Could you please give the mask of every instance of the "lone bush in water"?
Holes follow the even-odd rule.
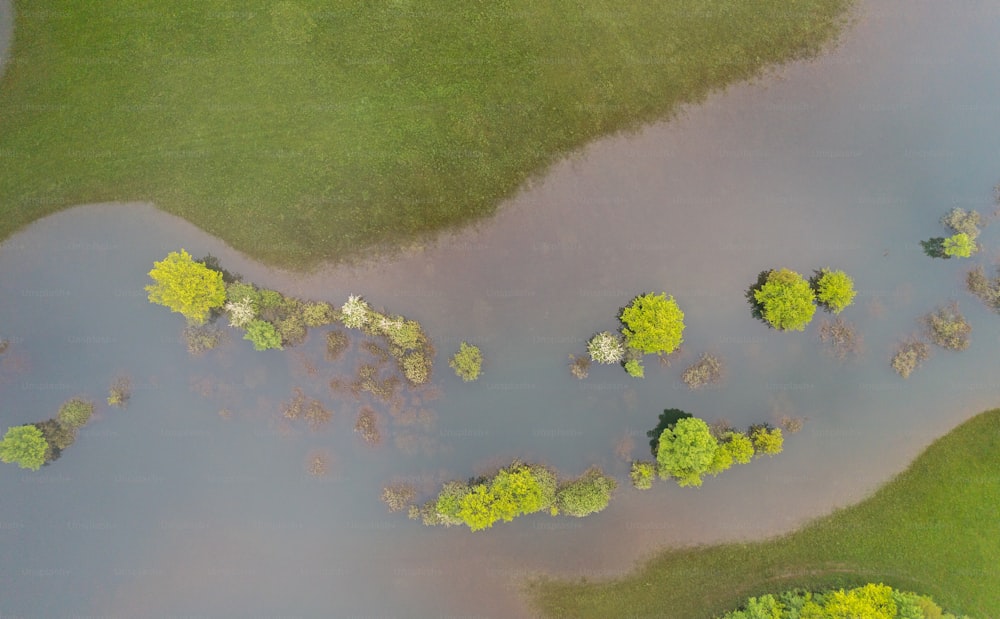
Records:
[[[815,291],[817,301],[832,313],[838,314],[852,304],[857,293],[854,289],[853,279],[840,269],[834,271],[824,268],[819,273],[815,279]]]
[[[816,309],[814,293],[808,282],[799,273],[783,268],[779,270],[771,270],[767,275],[762,285],[753,291],[753,297],[759,306],[762,318],[775,329],[803,331],[812,319]]]
[[[682,335],[685,327],[683,314],[673,297],[667,297],[665,293],[656,294],[649,293],[635,297],[630,304],[621,310],[620,319],[624,326],[622,330],[626,346],[645,353],[670,353],[677,349],[683,341]]]
[[[260,351],[271,349],[282,349],[282,340],[280,335],[272,324],[262,320],[253,320],[247,325],[246,332],[243,339],[251,341],[255,350]]]
[[[151,302],[163,305],[183,315],[193,324],[204,324],[212,309],[222,306],[226,298],[226,290],[222,273],[211,269],[193,259],[183,248],[180,252],[172,252],[162,261],[154,263],[154,267],[149,273],[155,284],[147,285],[145,289]]]
[[[952,303],[946,306],[939,308],[925,317],[932,341],[939,346],[957,351],[966,349],[969,344],[969,336],[972,328],[958,309],[957,303]]]
[[[917,340],[911,340],[903,343],[894,355],[891,361],[891,366],[899,375],[905,379],[926,360],[929,358],[930,352],[929,347],[924,342]]]
[[[461,342],[459,351],[454,354],[449,363],[450,366],[463,381],[468,382],[474,381],[479,378],[481,372],[482,356],[480,349],[463,341]]]
[[[721,379],[722,373],[722,363],[719,358],[706,352],[696,363],[686,369],[682,375],[682,380],[690,389],[697,389],[704,386],[718,383]]]
[[[33,425],[24,425],[9,428],[0,443],[0,461],[7,463],[16,463],[21,468],[32,470],[38,470],[45,462],[49,446],[40,429]]]

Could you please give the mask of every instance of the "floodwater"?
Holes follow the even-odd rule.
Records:
[[[953,205],[993,214],[993,187],[1000,179],[1000,38],[1000,7],[988,1],[953,4],[902,0],[863,5],[839,48],[815,61],[790,65],[756,83],[734,87],[668,123],[600,141],[524,190],[495,219],[380,264],[293,276],[252,263],[187,223],[145,205],[102,205],[77,208],[42,220],[0,246],[0,330],[12,343],[0,360],[3,426],[43,420],[74,394],[102,400],[116,374],[128,373],[136,388],[127,410],[98,407],[98,413],[60,460],[36,473],[0,466],[0,613],[5,616],[230,617],[506,617],[526,615],[517,582],[538,570],[567,575],[619,573],[659,546],[772,536],[865,496],[951,427],[1000,401],[995,365],[1000,319],[964,291],[964,272],[973,264],[992,265],[1000,248],[1000,222],[984,229],[982,253],[972,260],[931,260],[917,241],[945,234],[937,219]],[[325,361],[321,331],[296,350],[255,353],[239,338],[199,358],[189,356],[180,337],[181,319],[146,301],[142,289],[152,262],[181,246],[197,256],[210,252],[252,281],[306,297],[341,302],[350,292],[421,321],[438,347],[434,388],[406,396],[402,409],[426,411],[418,422],[375,402],[386,440],[370,448],[352,430],[360,402],[335,396],[325,384],[333,376],[349,375],[360,358],[357,340],[342,362]],[[428,496],[437,482],[487,470],[514,457],[550,463],[568,478],[596,464],[618,477],[621,487],[607,511],[582,520],[535,515],[480,533],[422,526],[387,511],[377,498],[383,484],[411,480]],[[666,407],[744,426],[786,414],[807,418],[802,431],[787,438],[784,454],[729,471],[695,490],[662,482],[643,494],[627,486],[628,463],[615,452],[648,455],[646,434]],[[815,322],[805,333],[777,334],[751,318],[743,295],[760,270],[785,266],[807,273],[826,265],[851,272],[861,294],[844,316],[863,334],[865,350],[857,361],[840,363],[822,351]],[[635,294],[651,290],[674,294],[687,316],[684,351],[668,368],[648,362],[645,380],[629,379],[619,368],[593,367],[585,382],[570,377],[566,362],[593,332],[615,326],[614,314]],[[935,349],[926,365],[904,382],[887,365],[896,342],[919,331],[918,316],[954,298],[973,326],[972,346],[961,354]],[[721,355],[728,366],[723,386],[692,393],[678,379],[683,368],[705,350]],[[334,410],[332,422],[316,431],[279,414],[296,387]],[[462,339],[480,344],[487,361],[482,380],[465,385],[449,373],[446,359]],[[318,452],[328,459],[327,475],[309,476],[307,462]]]

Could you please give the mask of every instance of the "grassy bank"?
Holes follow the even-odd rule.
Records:
[[[312,0],[243,3],[231,0],[90,2],[85,0],[18,0],[13,56],[0,87],[0,238],[44,215],[73,204],[111,200],[150,200],[263,261],[303,267],[325,258],[344,259],[365,248],[397,246],[427,233],[491,214],[502,198],[563,154],[599,136],[669,115],[681,103],[698,101],[715,88],[758,74],[767,65],[813,53],[837,34],[851,0],[662,0],[640,3],[507,0],[487,3],[420,2],[335,3]]]
[[[996,515],[1000,499],[1000,409],[978,415],[933,444],[903,473],[864,502],[835,513],[783,538],[752,544],[736,544],[665,552],[622,580],[588,583],[538,581],[530,589],[536,604],[549,617],[711,617],[738,606],[748,596],[800,587],[817,590],[835,586],[855,586],[868,582],[883,582],[897,588],[927,594],[952,612],[979,617],[1000,617],[1000,518]]]

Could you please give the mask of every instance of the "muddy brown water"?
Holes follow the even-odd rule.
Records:
[[[896,2],[863,3],[857,23],[834,52],[712,97],[673,121],[595,143],[527,188],[489,221],[381,263],[294,276],[253,263],[187,223],[143,204],[85,206],[45,218],[0,246],[0,334],[12,341],[0,367],[3,425],[43,420],[73,394],[102,400],[114,376],[125,371],[135,383],[132,401],[125,411],[103,407],[60,460],[36,473],[0,466],[0,549],[0,614],[15,616],[226,617],[506,617],[527,615],[517,583],[537,571],[568,575],[621,573],[658,547],[775,535],[869,494],[936,437],[1000,399],[995,369],[1000,319],[964,291],[965,270],[997,259],[1000,223],[984,229],[982,254],[970,261],[931,260],[917,241],[945,233],[936,220],[953,205],[993,213],[993,185],[1000,181],[999,7],[986,3]],[[334,397],[325,383],[332,377],[351,374],[359,359],[358,345],[336,364],[324,361],[322,332],[292,351],[255,353],[238,337],[198,359],[189,356],[180,340],[181,319],[147,302],[142,289],[152,262],[180,246],[198,256],[210,252],[250,280],[302,296],[340,302],[350,293],[422,321],[438,347],[434,391],[409,397],[406,408],[429,411],[425,424],[394,421],[388,406],[375,404],[386,437],[381,447],[368,447],[352,430],[361,403]],[[536,515],[480,533],[424,527],[387,511],[377,498],[383,483],[412,480],[429,496],[435,483],[487,470],[514,457],[547,462],[569,477],[599,464],[622,485],[607,511],[583,520]],[[803,430],[786,441],[785,454],[727,472],[696,490],[660,483],[644,494],[627,487],[628,465],[615,451],[648,454],[645,434],[668,406],[743,426],[788,414],[807,418]],[[803,334],[778,334],[752,319],[742,295],[760,270],[783,265],[803,272],[829,265],[854,274],[860,296],[844,314],[863,334],[865,351],[857,361],[841,364],[822,352],[815,323]],[[585,382],[570,377],[566,362],[593,332],[615,326],[614,314],[633,294],[650,290],[672,293],[687,315],[684,351],[669,368],[648,362],[645,380],[629,379],[619,368],[593,367]],[[887,366],[894,344],[918,330],[917,317],[954,298],[974,326],[971,349],[958,354],[939,350],[906,382]],[[678,379],[683,368],[705,350],[720,354],[728,366],[722,387],[691,393]],[[296,386],[334,410],[333,420],[316,433],[278,413]],[[482,380],[465,385],[449,373],[446,359],[462,339],[480,344],[487,361]],[[316,453],[326,458],[328,473],[312,478],[306,468]]]

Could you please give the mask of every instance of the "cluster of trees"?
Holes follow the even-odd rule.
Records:
[[[621,364],[629,375],[640,378],[645,375],[641,357],[646,354],[666,355],[674,352],[683,341],[684,315],[673,297],[665,294],[647,293],[636,297],[620,311],[619,318],[621,323],[620,334],[605,331],[595,334],[587,343],[588,352],[592,361],[603,364]]]
[[[17,463],[22,469],[37,470],[43,465],[58,459],[62,451],[67,448],[75,441],[78,429],[88,422],[93,412],[94,406],[91,402],[78,398],[72,398],[61,406],[56,417],[38,423],[12,427],[8,429],[0,443],[0,461],[7,463]]]
[[[980,227],[982,219],[979,213],[975,211],[966,211],[960,208],[954,208],[941,218],[941,223],[954,233],[949,237],[936,237],[921,242],[925,252],[932,257],[938,258],[969,257],[979,250],[977,239],[981,232]]]
[[[515,462],[501,469],[493,476],[476,478],[466,482],[454,481],[445,483],[437,497],[420,507],[410,506],[410,518],[421,519],[426,525],[466,525],[473,531],[489,528],[499,521],[508,522],[519,516],[548,510],[551,515],[564,514],[580,518],[603,510],[610,500],[617,483],[597,469],[591,469],[578,479],[559,484],[555,473],[543,465]]]
[[[856,295],[852,278],[843,271],[823,268],[815,272],[813,277],[808,280],[798,273],[786,268],[762,272],[747,294],[754,316],[764,321],[775,329],[785,331],[803,331],[813,318],[818,304],[831,313],[838,314],[852,304]]]
[[[220,268],[217,261],[210,256],[198,262],[183,249],[171,253],[162,261],[156,262],[149,274],[154,283],[146,286],[149,300],[182,314],[187,319],[189,346],[198,351],[207,350],[222,340],[220,336],[206,327],[206,323],[224,314],[228,317],[229,326],[244,331],[244,338],[252,343],[255,350],[281,349],[301,343],[305,339],[308,328],[329,325],[339,321],[346,327],[361,330],[370,335],[385,338],[401,372],[411,384],[422,384],[430,379],[433,355],[433,349],[420,324],[402,316],[386,314],[376,311],[361,297],[351,295],[339,310],[327,302],[309,302],[268,289],[259,288]],[[464,353],[462,370],[471,377],[473,368],[471,353]]]
[[[903,592],[883,584],[870,583],[863,586],[847,590],[841,589],[815,593],[800,589],[790,590],[777,595],[768,594],[749,598],[741,608],[724,614],[718,619],[845,619],[850,618],[879,619],[961,619],[955,615],[946,612],[929,597],[910,592]]]
[[[747,464],[757,455],[774,455],[782,451],[784,438],[781,429],[764,424],[752,426],[744,433],[725,426],[711,427],[703,420],[675,410],[679,418],[662,429],[655,440],[656,463],[641,461],[633,463],[631,474],[632,484],[639,489],[651,488],[655,474],[664,479],[675,479],[680,487],[701,486],[705,474],[717,475],[737,464]],[[670,415],[672,411],[667,409],[663,415]]]

